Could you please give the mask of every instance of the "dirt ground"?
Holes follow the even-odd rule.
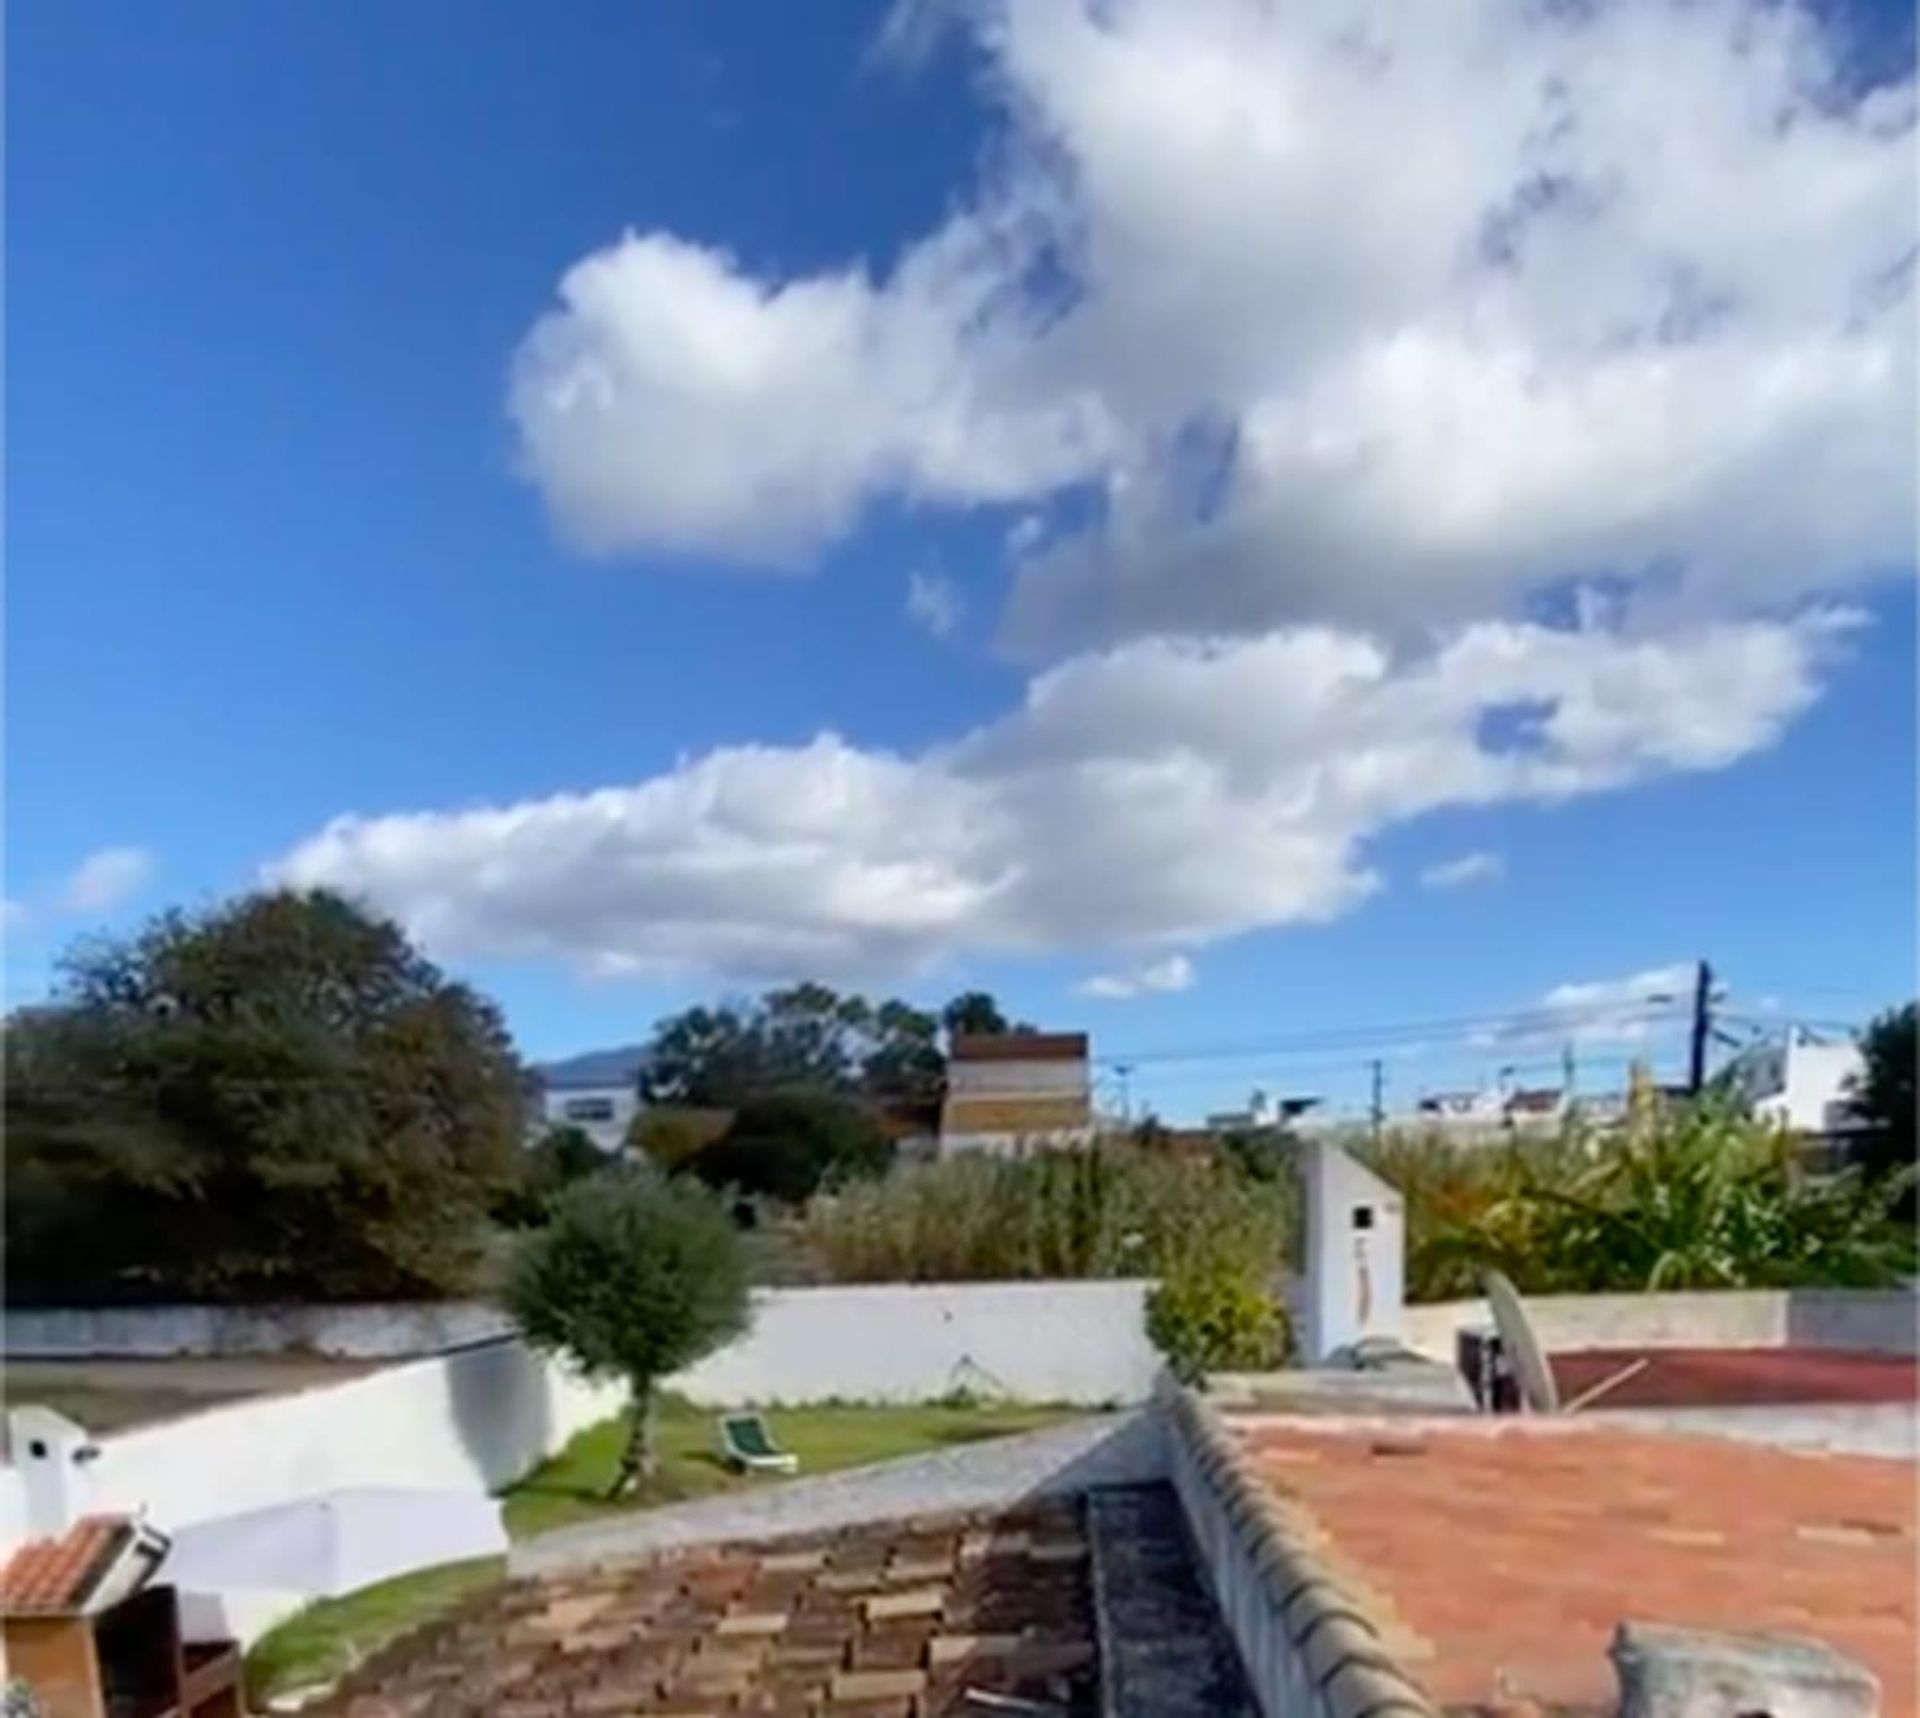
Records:
[[[277,1356],[267,1357],[130,1359],[6,1360],[0,1375],[0,1394],[9,1408],[32,1404],[49,1406],[99,1435],[177,1417],[235,1401],[343,1382],[377,1369],[381,1363]]]

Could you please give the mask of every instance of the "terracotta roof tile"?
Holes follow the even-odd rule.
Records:
[[[1410,1646],[1405,1659],[1439,1705],[1466,1711],[1514,1700],[1611,1710],[1616,1693],[1605,1651],[1613,1624],[1630,1617],[1699,1628],[1811,1635],[1862,1659],[1881,1680],[1886,1718],[1916,1715],[1916,1497],[1912,1464],[1864,1457],[1812,1454],[1709,1438],[1631,1432],[1593,1420],[1397,1430],[1389,1451],[1377,1428],[1244,1422],[1241,1428],[1271,1489],[1306,1507],[1330,1537],[1326,1555],[1376,1598],[1381,1622]]]
[[[125,1516],[97,1515],[82,1518],[59,1537],[34,1539],[18,1547],[0,1572],[0,1615],[65,1615],[83,1610],[94,1589],[135,1533],[133,1522]]]

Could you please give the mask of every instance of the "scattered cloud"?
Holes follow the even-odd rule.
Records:
[[[915,755],[861,747],[828,733],[801,747],[723,747],[638,783],[490,808],[337,819],[270,867],[274,878],[364,892],[443,954],[549,957],[598,973],[692,971],[734,977],[897,975],[958,955],[1203,944],[1252,929],[1335,918],[1375,888],[1366,845],[1380,832],[1439,808],[1565,800],[1676,772],[1717,768],[1767,746],[1816,697],[1852,617],[1818,609],[1792,619],[1711,623],[1659,638],[1491,621],[1461,630],[1431,649],[1397,654],[1373,638],[1323,627],[1213,643],[1155,638],[1077,657],[1037,676],[1012,712]],[[1518,733],[1495,743],[1488,717],[1518,708],[1528,714]]]
[[[1496,852],[1481,850],[1430,865],[1420,873],[1420,884],[1429,889],[1449,890],[1501,880],[1505,873],[1504,859]]]
[[[526,468],[566,536],[600,553],[667,549],[757,565],[800,566],[886,498],[953,508],[1011,507],[1050,526],[1044,540],[1018,541],[1005,644],[1040,659],[1151,635],[1252,636],[1304,622],[1408,634],[1463,623],[1601,574],[1685,616],[1786,604],[1909,557],[1913,517],[1914,84],[1855,87],[1837,23],[1808,6],[1735,0],[1583,6],[1471,0],[1386,8],[1339,0],[1276,7],[1247,0],[983,0],[897,11],[889,40],[897,51],[947,26],[971,31],[999,109],[991,169],[884,274],[857,263],[798,278],[755,273],[717,246],[662,232],[630,234],[573,265],[515,362],[510,401]]]
[[[0,901],[0,927],[10,929],[17,928],[28,922],[31,916],[30,910],[25,902],[10,897]]]
[[[943,639],[952,636],[961,621],[964,605],[959,588],[951,578],[937,572],[915,571],[909,575],[906,605],[908,616],[919,628],[934,638]]]
[[[100,849],[84,858],[69,877],[61,894],[65,910],[80,914],[106,914],[124,904],[142,889],[155,869],[151,853],[139,847],[124,846]]]
[[[1085,997],[1104,1000],[1127,1000],[1148,994],[1181,992],[1192,988],[1196,978],[1196,970],[1190,957],[1177,953],[1126,970],[1093,976],[1076,987],[1077,993]]]
[[[274,874],[366,891],[443,951],[557,958],[594,972],[698,970],[733,977],[903,973],[962,954],[1198,947],[1242,931],[1336,917],[1376,888],[1369,843],[1429,811],[1564,799],[1732,763],[1768,746],[1817,697],[1850,619],[1829,594],[1911,558],[1915,83],[1853,84],[1838,25],[1793,0],[1631,0],[1605,6],[1478,0],[1381,7],[1350,0],[909,0],[877,52],[908,64],[948,27],[970,34],[996,115],[980,178],[882,267],[857,259],[799,276],[753,267],[701,235],[633,231],[573,264],[513,359],[508,402],[524,469],[565,538],[597,555],[661,553],[801,573],[882,506],[966,512],[1003,537],[1010,593],[994,627],[1007,653],[1038,665],[1017,708],[913,754],[821,734],[807,745],[721,747],[646,780],[499,807],[336,819],[278,862]],[[1600,996],[1556,995],[1544,1007],[1579,1031],[1632,1026]],[[936,585],[909,585],[909,612],[937,633],[952,617]],[[1436,888],[1487,876],[1474,853],[1428,875]]]
[[[1692,993],[1694,969],[1685,963],[1648,969],[1622,978],[1561,984],[1548,991],[1523,1020],[1483,1040],[1488,1044],[1571,1041],[1585,1045],[1622,1045],[1639,1043],[1662,1032],[1671,1032],[1676,1020],[1682,1018]]]

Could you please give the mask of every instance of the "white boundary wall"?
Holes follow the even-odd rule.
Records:
[[[1144,1333],[1145,1280],[886,1285],[759,1290],[754,1328],[746,1337],[674,1381],[674,1387],[702,1403],[923,1400],[959,1390],[1090,1404],[1145,1400],[1159,1363]],[[21,1309],[5,1313],[4,1349],[11,1358],[273,1354],[298,1351],[358,1359],[429,1355],[507,1334],[511,1327],[499,1310],[473,1303],[236,1308],[173,1306],[132,1309]]]
[[[1706,1291],[1635,1294],[1525,1296],[1527,1311],[1545,1349],[1560,1352],[1585,1348],[1644,1347],[1770,1348],[1788,1345],[1910,1355],[1920,1351],[1920,1302],[1912,1290],[1797,1289]],[[1404,1341],[1415,1351],[1451,1365],[1456,1329],[1491,1323],[1484,1299],[1407,1306],[1404,1316]]]
[[[184,1304],[137,1307],[8,1309],[4,1316],[4,1350],[10,1358],[236,1356],[303,1352],[336,1358],[385,1359],[432,1355],[511,1332],[511,1322],[496,1307],[474,1302],[375,1303],[299,1304],[241,1307]]]
[[[672,1387],[697,1402],[793,1404],[831,1400],[908,1402],[933,1399],[956,1391],[1090,1405],[1134,1403],[1148,1399],[1161,1363],[1145,1334],[1144,1303],[1150,1282],[1125,1280],[919,1285],[895,1284],[765,1291],[755,1296],[756,1318],[749,1335],[673,1380]]]

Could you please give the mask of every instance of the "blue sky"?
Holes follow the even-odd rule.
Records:
[[[984,983],[1024,1013],[1143,1057],[1534,1008],[1564,985],[1623,985],[1525,1052],[1445,1034],[1394,1069],[1399,1094],[1554,1055],[1572,1032],[1593,1066],[1679,1040],[1608,1033],[1605,1011],[1642,974],[1708,954],[1746,1008],[1849,1020],[1914,988],[1911,82],[1888,91],[1912,39],[1901,9],[1833,10],[1845,75],[1816,100],[1789,79],[1789,48],[1733,51],[1735,8],[1611,8],[1620,21],[1535,28],[1515,51],[1618,156],[1599,215],[1531,121],[1462,140],[1433,115],[1496,62],[1421,31],[1378,47],[1377,107],[1349,118],[1350,39],[1290,39],[1230,5],[1122,8],[1104,34],[1071,5],[1035,7],[1018,28],[894,30],[872,5],[229,3],[9,8],[8,1000],[37,995],[72,936],[282,873],[365,891],[499,996],[529,1055],[631,1038],[681,1000],[809,972],[931,1000]],[[1140,1065],[1133,1096],[1186,1115],[1263,1085],[1357,1094],[1363,1049]],[[1460,243],[1533,184],[1521,261],[1461,273]],[[1698,213],[1646,165],[1667,121],[1699,150]],[[1820,149],[1751,129],[1758,98],[1803,100]],[[1610,79],[1637,54],[1660,71],[1628,127]],[[1657,341],[1670,365],[1630,367],[1594,330]],[[1474,0],[1488,41],[1518,14]]]

